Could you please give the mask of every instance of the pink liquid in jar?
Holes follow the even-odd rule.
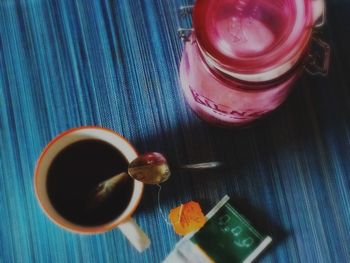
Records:
[[[313,21],[312,16],[311,1],[297,0],[259,0],[197,0],[193,14],[194,31],[189,38],[185,45],[180,66],[180,81],[186,99],[191,108],[203,119],[211,123],[227,126],[240,126],[248,124],[275,110],[287,97],[295,81],[303,70],[303,59],[310,41]]]

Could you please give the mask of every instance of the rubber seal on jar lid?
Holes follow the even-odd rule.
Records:
[[[304,52],[308,44],[311,37],[312,27],[312,18],[311,5],[310,1],[304,0],[273,0],[197,0],[193,13],[193,22],[198,45],[206,60],[212,65],[225,72],[230,72],[240,74],[256,74],[269,71],[290,63],[292,68]]]

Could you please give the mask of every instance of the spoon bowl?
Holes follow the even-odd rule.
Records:
[[[161,154],[156,152],[153,152],[141,155],[129,164],[128,173],[131,177],[146,184],[159,184],[164,182],[168,180],[170,176],[170,170],[166,158]]]

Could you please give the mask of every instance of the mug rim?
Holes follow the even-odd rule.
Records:
[[[80,234],[93,234],[102,233],[106,232],[115,228],[119,225],[129,220],[136,210],[140,202],[143,195],[144,188],[144,184],[142,182],[134,180],[134,187],[137,183],[140,188],[140,192],[130,210],[127,214],[123,215],[123,211],[120,215],[108,222],[100,225],[94,226],[87,226],[76,224],[65,218],[56,211],[59,217],[53,214],[42,199],[41,195],[39,194],[38,185],[39,179],[40,169],[42,165],[44,158],[51,148],[54,145],[61,139],[66,136],[75,132],[83,130],[97,130],[110,133],[125,142],[133,153],[138,157],[138,153],[134,147],[128,140],[118,133],[113,130],[106,128],[98,126],[83,126],[79,127],[73,128],[67,130],[60,133],[56,136],[45,146],[37,160],[34,172],[34,178],[33,176],[34,186],[34,191],[39,204],[42,210],[50,220],[60,227],[61,227],[68,231]],[[68,226],[63,223],[61,219],[63,219],[71,223],[75,227]],[[129,208],[130,201],[128,205],[124,210],[125,211]],[[134,188],[133,194],[135,190]]]

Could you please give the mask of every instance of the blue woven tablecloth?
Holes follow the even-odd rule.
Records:
[[[206,213],[224,194],[230,195],[237,209],[247,217],[258,229],[274,237],[274,244],[262,258],[261,262],[350,262],[350,18],[350,0],[328,0],[328,21],[323,34],[333,48],[331,70],[327,78],[303,76],[288,100],[277,112],[254,127],[240,130],[226,130],[210,126],[202,122],[187,108],[179,87],[178,66],[183,45],[176,35],[176,30],[181,22],[176,11],[179,6],[191,2],[180,0],[0,0],[0,262],[161,262],[172,249],[179,238],[163,220],[157,206],[157,188],[147,187],[141,204],[134,217],[153,240],[151,248],[140,255],[117,230],[94,236],[83,236],[69,233],[55,226],[42,212],[35,198],[32,181],[35,162],[45,144],[63,130],[83,125],[98,125],[113,129],[128,138],[140,152],[153,151],[163,152],[172,164],[179,164],[215,160],[220,160],[230,164],[231,168],[224,171],[199,174],[175,172],[162,189],[161,208],[166,212],[183,202],[197,199]]]

